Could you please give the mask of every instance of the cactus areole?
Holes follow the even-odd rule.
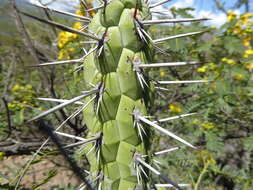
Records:
[[[146,64],[151,61],[151,52],[147,43],[140,37],[140,30],[144,29],[140,24],[139,20],[150,19],[150,15],[148,7],[145,2],[138,0],[115,0],[104,5],[97,13],[94,17],[89,26],[89,30],[101,38],[95,51],[88,56],[84,62],[84,79],[86,83],[86,90],[94,89],[94,85],[99,87],[100,91],[97,95],[94,103],[89,105],[84,111],[84,119],[89,131],[89,137],[101,132],[101,140],[86,146],[87,155],[90,165],[90,174],[93,179],[98,179],[98,187],[104,190],[123,190],[148,189],[147,180],[141,171],[135,158],[136,155],[147,155],[150,139],[148,129],[138,129],[135,114],[142,114],[146,115],[150,102],[150,90],[149,83],[144,81],[147,76],[141,74],[141,70],[134,66],[137,64]],[[87,102],[93,97],[89,97],[84,100]],[[94,145],[94,151],[90,151]]]

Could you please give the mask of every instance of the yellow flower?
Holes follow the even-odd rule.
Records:
[[[221,61],[231,65],[234,65],[235,63],[235,61],[233,59],[223,58],[222,57]]]
[[[241,27],[237,26],[235,26],[232,31],[234,34],[241,34],[242,32],[242,31]]]
[[[59,53],[58,58],[59,60],[66,59],[70,59],[69,55],[68,57],[68,52],[65,50],[61,50]]]
[[[227,20],[230,21],[235,20],[237,18],[237,14],[233,11],[228,11],[228,13]]]
[[[5,153],[4,152],[0,152],[0,160],[4,160],[3,159],[5,155]]]
[[[233,76],[236,80],[239,80],[244,79],[245,76],[242,74],[237,74]]]
[[[201,126],[202,128],[207,130],[211,129],[215,127],[213,123],[209,122],[210,123],[203,123]]]
[[[250,46],[250,40],[246,39],[243,39],[243,45],[246,47]]]
[[[248,24],[249,22],[249,20],[252,16],[253,18],[253,14],[249,13],[246,13],[240,16],[240,20],[241,20],[243,24]]]
[[[253,49],[249,49],[245,51],[243,56],[244,58],[248,58],[249,56],[253,55]]]
[[[178,106],[171,104],[169,106],[170,111],[178,113],[182,112],[182,109]]]
[[[83,16],[83,14],[81,10],[76,10],[75,13],[77,15]]]
[[[58,57],[59,60],[63,59],[64,57],[65,56],[63,51],[60,51]]]
[[[72,47],[67,50],[70,52],[76,51],[75,50],[75,48]]]
[[[28,104],[28,102],[27,101],[23,101],[22,104]]]
[[[213,156],[210,152],[203,150],[199,150],[201,151],[197,151],[197,158],[198,162],[202,163],[203,164],[207,164],[207,163],[211,164],[215,164],[216,162]]]
[[[77,38],[78,36],[79,35],[68,32],[60,32],[59,35],[58,43],[58,47],[61,49],[69,42]],[[81,26],[82,25],[77,23],[73,26],[77,29],[80,29]]]
[[[197,72],[203,73],[207,71],[208,67],[207,66],[203,66],[199,68],[198,67]]]
[[[251,63],[250,63],[245,67],[248,69],[253,69],[253,62]]]
[[[251,26],[249,25],[244,29],[246,33],[250,34],[252,36],[251,32],[252,34],[253,32],[253,22],[250,23],[252,23]],[[248,38],[251,40],[251,37]]]
[[[20,86],[17,84],[16,84],[12,87],[12,91],[15,91],[13,92],[20,90]]]
[[[82,26],[83,25],[79,22],[75,22],[77,23],[74,23],[73,28],[77,30],[81,30]]]
[[[221,60],[222,62],[226,62],[227,60],[227,58],[222,58]]]
[[[64,38],[65,36],[65,32],[60,32],[59,34],[59,38]]]
[[[161,77],[165,76],[165,72],[163,71],[161,71],[160,74]]]
[[[192,122],[192,124],[197,125],[200,123],[200,120],[196,119],[193,119]]]
[[[231,59],[227,60],[227,63],[231,65],[234,65],[235,63],[235,61]]]

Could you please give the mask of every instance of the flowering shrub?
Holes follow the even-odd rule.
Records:
[[[189,156],[182,148],[182,152],[176,152],[167,159],[171,170],[177,172],[180,165],[184,174],[186,167],[191,175],[195,190],[200,189],[206,190],[213,189],[242,189],[249,190],[253,188],[252,179],[253,165],[249,156],[253,150],[253,120],[253,116],[252,112],[253,108],[253,91],[252,87],[253,81],[252,73],[253,69],[253,15],[250,13],[240,15],[230,10],[227,17],[227,22],[222,26],[214,31],[212,27],[206,27],[196,24],[191,27],[209,31],[203,39],[199,40],[195,38],[173,40],[165,44],[170,55],[163,60],[171,62],[179,59],[186,60],[193,60],[187,56],[189,55],[193,56],[195,60],[202,62],[196,69],[189,69],[182,68],[178,69],[161,69],[158,76],[168,80],[184,80],[194,76],[198,79],[208,79],[212,81],[208,84],[183,86],[170,86],[166,92],[167,96],[161,98],[157,100],[157,104],[164,104],[159,102],[163,100],[165,104],[168,101],[174,103],[168,105],[168,112],[172,114],[179,113],[183,114],[195,112],[200,115],[190,119],[183,119],[180,121],[173,121],[174,128],[182,133],[192,134],[201,151],[197,151],[194,157]],[[194,30],[189,26],[175,25],[168,29],[168,33],[178,34]],[[184,10],[177,10],[176,15],[181,12],[185,15]],[[170,122],[167,126],[170,130],[172,126]],[[184,175],[179,175],[179,178],[183,179]],[[180,109],[176,108],[180,104]]]
[[[61,60],[66,59],[70,59],[74,57],[75,55],[79,53],[81,47],[80,42],[80,36],[77,34],[72,33],[63,31],[59,33],[58,38],[58,42],[57,44],[60,51],[59,50],[58,59]],[[80,31],[84,28],[80,22],[75,22],[72,27],[73,28]],[[75,14],[83,16],[84,14],[79,10],[78,9],[75,13]]]

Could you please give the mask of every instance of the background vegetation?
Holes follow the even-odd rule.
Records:
[[[216,1],[217,8],[227,13],[227,22],[218,28],[197,23],[186,25],[179,24],[151,27],[152,32],[156,37],[202,30],[206,33],[197,36],[169,41],[162,46],[166,53],[157,53],[155,60],[167,62],[191,60],[203,62],[198,66],[163,69],[153,69],[150,73],[150,77],[155,80],[175,80],[208,79],[213,82],[202,84],[168,86],[167,91],[162,91],[157,94],[153,111],[156,116],[163,117],[173,116],[185,113],[197,113],[196,115],[167,123],[165,127],[176,132],[197,146],[200,150],[190,151],[184,147],[157,158],[161,170],[179,183],[191,183],[194,190],[201,189],[211,190],[218,189],[239,189],[248,190],[253,189],[253,90],[252,86],[253,82],[253,24],[249,1],[238,1],[234,7],[245,6],[245,13],[238,15],[234,12],[226,10],[220,1]],[[0,138],[0,158],[3,162],[12,156],[33,154],[47,137],[36,126],[25,122],[55,104],[36,100],[40,97],[47,97],[69,99],[76,96],[82,87],[82,74],[77,64],[68,64],[52,67],[33,67],[40,63],[51,61],[56,59],[63,60],[77,58],[84,52],[80,47],[88,48],[88,46],[81,43],[84,39],[80,36],[58,30],[53,27],[44,25],[23,16],[24,28],[14,22],[18,20],[12,1],[1,1],[0,6],[1,15],[0,38],[0,75],[1,83]],[[50,13],[22,3],[18,4],[22,11],[47,19],[52,19],[77,29],[81,28],[82,24],[68,17]],[[82,114],[68,121],[62,131],[84,137],[87,129],[82,121]],[[10,189],[18,183],[18,179],[30,168],[17,168],[12,179],[0,171],[0,187]],[[71,106],[45,118],[51,126],[57,126],[75,111],[77,107]],[[48,143],[34,161],[26,166],[37,164],[45,159],[56,157],[59,153],[52,143]],[[175,147],[175,142],[170,142],[167,138],[157,134],[153,149],[160,150],[170,147]],[[50,184],[50,180],[57,175],[57,170],[50,170],[41,181],[37,181],[28,188],[35,189],[41,187],[46,183]],[[174,17],[192,17],[191,12],[192,8],[180,9],[171,8]],[[87,164],[78,150],[67,150],[69,154],[76,158],[81,166],[87,168]],[[76,142],[62,137],[61,144],[67,144]],[[24,35],[25,30],[29,35]],[[79,10],[77,14],[83,14]],[[20,189],[26,187],[20,185]]]

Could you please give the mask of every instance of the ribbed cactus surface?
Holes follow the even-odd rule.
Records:
[[[89,131],[89,136],[95,135],[100,132],[102,137],[100,144],[91,144],[86,147],[87,154],[91,167],[91,175],[94,179],[99,176],[103,179],[101,184],[97,185],[104,190],[130,190],[139,187],[146,190],[146,183],[138,184],[137,176],[134,158],[135,153],[146,155],[148,151],[148,142],[143,142],[143,138],[135,125],[134,111],[138,110],[145,115],[148,109],[150,92],[145,91],[148,84],[140,84],[134,64],[139,63],[146,64],[150,56],[150,52],[146,43],[140,39],[136,26],[136,18],[141,19],[146,19],[150,17],[147,6],[144,2],[136,0],[114,0],[97,12],[89,26],[89,30],[95,34],[103,38],[103,42],[98,49],[89,55],[84,63],[84,77],[87,90],[93,89],[94,85],[99,87],[100,93],[95,98],[94,103],[90,104],[84,111],[84,119]],[[94,97],[90,97],[85,100],[87,102]],[[144,135],[149,135],[148,131],[145,131]],[[95,151],[90,151],[93,147]],[[149,138],[145,137],[145,141]]]
[[[77,103],[84,105],[79,111],[83,110],[84,121],[89,131],[86,138],[77,137],[60,132],[58,128],[50,134],[51,138],[58,145],[78,177],[86,184],[88,189],[109,190],[136,190],[155,189],[162,186],[173,187],[180,189],[188,184],[177,184],[152,166],[152,157],[179,149],[178,147],[151,153],[150,149],[152,141],[151,128],[178,141],[187,146],[195,149],[196,147],[175,134],[160,126],[161,122],[178,119],[196,114],[191,113],[160,119],[152,117],[151,109],[154,89],[168,90],[161,85],[198,83],[209,82],[205,80],[175,81],[162,81],[150,80],[144,68],[180,66],[200,64],[192,61],[184,62],[152,63],[153,48],[161,53],[167,53],[156,45],[168,40],[201,34],[201,31],[175,35],[153,40],[148,33],[148,26],[155,24],[191,22],[198,22],[206,20],[206,18],[178,18],[155,20],[151,20],[152,9],[169,1],[163,0],[154,4],[149,4],[144,0],[114,0],[108,1],[104,0],[98,7],[90,9],[86,7],[85,11],[98,10],[92,18],[64,12],[60,12],[82,20],[89,24],[78,30],[47,20],[41,19],[26,13],[22,13],[30,17],[72,33],[79,34],[88,38],[87,44],[92,44],[90,49],[82,58],[40,64],[40,66],[58,65],[70,63],[83,63],[77,68],[83,68],[85,85],[80,87],[81,95],[68,100],[47,98],[43,100],[53,101],[62,103],[31,119],[30,122],[46,116],[71,104]],[[85,154],[90,165],[89,176],[91,184],[87,182],[82,169],[75,165],[61,147],[54,134],[81,140],[81,144],[73,144],[66,147],[78,146],[84,144],[79,150],[81,155]],[[151,173],[155,175],[164,184],[156,184],[151,177]],[[75,112],[70,118],[75,116],[80,112]],[[51,9],[56,13],[60,11]],[[45,9],[47,7],[39,6]]]

